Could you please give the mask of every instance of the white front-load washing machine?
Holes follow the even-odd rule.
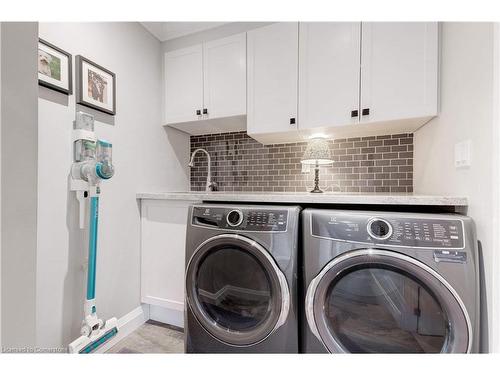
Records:
[[[341,353],[462,353],[477,352],[479,348],[479,294],[478,251],[474,225],[469,217],[452,214],[433,214],[307,209],[302,212],[303,245],[302,250],[304,302],[301,351],[308,353],[320,352]]]

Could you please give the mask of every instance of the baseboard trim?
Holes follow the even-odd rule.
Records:
[[[168,328],[168,329],[177,331],[182,333],[184,332],[184,328],[180,327],[170,324],[159,322],[155,320],[150,319],[145,323],[148,324],[155,325],[161,327]]]
[[[147,296],[143,296],[145,297],[142,297],[142,302],[153,306],[159,306],[166,309],[170,310],[174,310],[182,312],[184,311],[184,303],[173,300],[166,299],[158,297]]]
[[[150,305],[149,308],[150,313],[149,318],[152,320],[162,323],[175,326],[175,327],[184,328],[184,311],[180,311],[176,309],[169,309],[162,306]]]
[[[146,322],[149,318],[149,305],[143,304],[133,310],[122,317],[118,319],[118,334],[112,339],[104,345],[97,350],[96,353],[104,353],[123,339],[129,335]]]

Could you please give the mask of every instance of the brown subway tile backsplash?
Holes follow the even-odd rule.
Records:
[[[190,140],[191,152],[198,148],[203,148],[208,151],[212,159],[212,179],[217,182],[220,191],[289,192],[306,192],[313,188],[314,171],[311,167],[309,172],[302,172],[301,159],[308,142],[267,145],[261,144],[243,132],[192,136]],[[320,167],[320,185],[325,191],[342,192],[370,192],[401,193],[413,191],[413,134],[396,134],[379,136],[331,140],[330,145],[334,162],[332,165]],[[191,170],[191,189],[195,191],[204,190],[206,181],[207,165],[206,155],[198,152]]]

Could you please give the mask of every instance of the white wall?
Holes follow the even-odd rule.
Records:
[[[493,139],[494,145],[494,152],[492,153],[494,170],[493,175],[493,186],[496,191],[494,193],[493,208],[494,212],[492,224],[493,228],[499,228],[500,224],[500,23],[496,22],[494,26],[494,75],[493,79],[494,89],[493,99],[494,117],[494,135]],[[500,248],[500,232],[496,230],[496,235],[494,239],[493,246],[494,252],[493,256],[492,289],[491,293],[493,294],[491,306],[491,313],[493,324],[492,330],[493,336],[490,340],[490,349],[496,353],[500,352],[500,331],[499,327],[500,307],[500,255],[498,251]]]
[[[2,261],[1,265],[2,289],[1,293],[2,345],[8,348],[19,348],[33,346],[35,342],[35,309],[36,277],[37,203],[37,108],[38,110],[36,56],[38,27],[37,23],[2,22],[1,27],[1,73],[2,77],[1,116],[2,133],[1,142],[1,209],[1,239]]]
[[[439,116],[417,131],[414,136],[414,189],[416,194],[437,194],[467,196],[469,203],[468,215],[476,222],[478,239],[481,243],[484,259],[486,287],[487,308],[482,317],[488,316],[488,324],[486,328],[490,342],[494,332],[499,330],[498,317],[493,318],[492,313],[493,286],[492,279],[495,249],[494,245],[497,228],[493,226],[495,187],[493,182],[494,171],[498,166],[491,157],[498,146],[494,141],[495,127],[493,113],[493,82],[494,72],[493,47],[494,25],[490,23],[444,23],[442,29],[441,89],[441,112]],[[472,140],[472,167],[465,169],[455,169],[454,164],[454,144],[464,140]],[[483,345],[483,350],[488,350],[487,345]]]
[[[1,237],[1,200],[0,198],[0,348],[2,347],[2,329],[1,331],[2,323],[1,315],[2,307],[2,295],[1,290],[2,292],[1,281],[1,263],[2,265],[1,259],[2,249],[1,242],[2,244]],[[1,76],[2,76],[1,71],[1,52],[2,48],[1,37],[1,30],[2,24],[0,21],[0,182],[1,180],[1,134],[2,132],[1,99],[2,98],[1,91],[2,86],[1,81],[2,81]],[[0,196],[1,198],[1,182],[0,184]]]
[[[116,169],[116,176],[102,184],[97,271],[97,310],[101,318],[120,317],[140,305],[140,223],[139,206],[134,194],[141,191],[187,190],[188,184],[189,138],[186,134],[161,127],[161,93],[162,61],[161,44],[138,23],[40,23],[40,37],[76,56],[80,54],[116,73],[117,86],[117,113],[115,117],[82,108],[96,116],[96,132],[99,137],[109,139],[113,144],[113,159]],[[79,335],[85,286],[85,274],[82,267],[87,254],[86,237],[77,227],[77,207],[74,195],[68,191],[67,179],[72,157],[71,133],[75,112],[75,95],[67,97],[50,90],[39,87],[39,206],[37,282],[37,345],[47,347],[64,346]]]

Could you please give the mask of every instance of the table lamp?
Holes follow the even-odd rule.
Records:
[[[328,140],[324,138],[313,138],[309,140],[309,141],[301,161],[302,164],[311,165],[315,165],[315,171],[314,188],[310,193],[324,193],[319,187],[319,165],[325,165],[332,164],[333,162],[329,146]]]

